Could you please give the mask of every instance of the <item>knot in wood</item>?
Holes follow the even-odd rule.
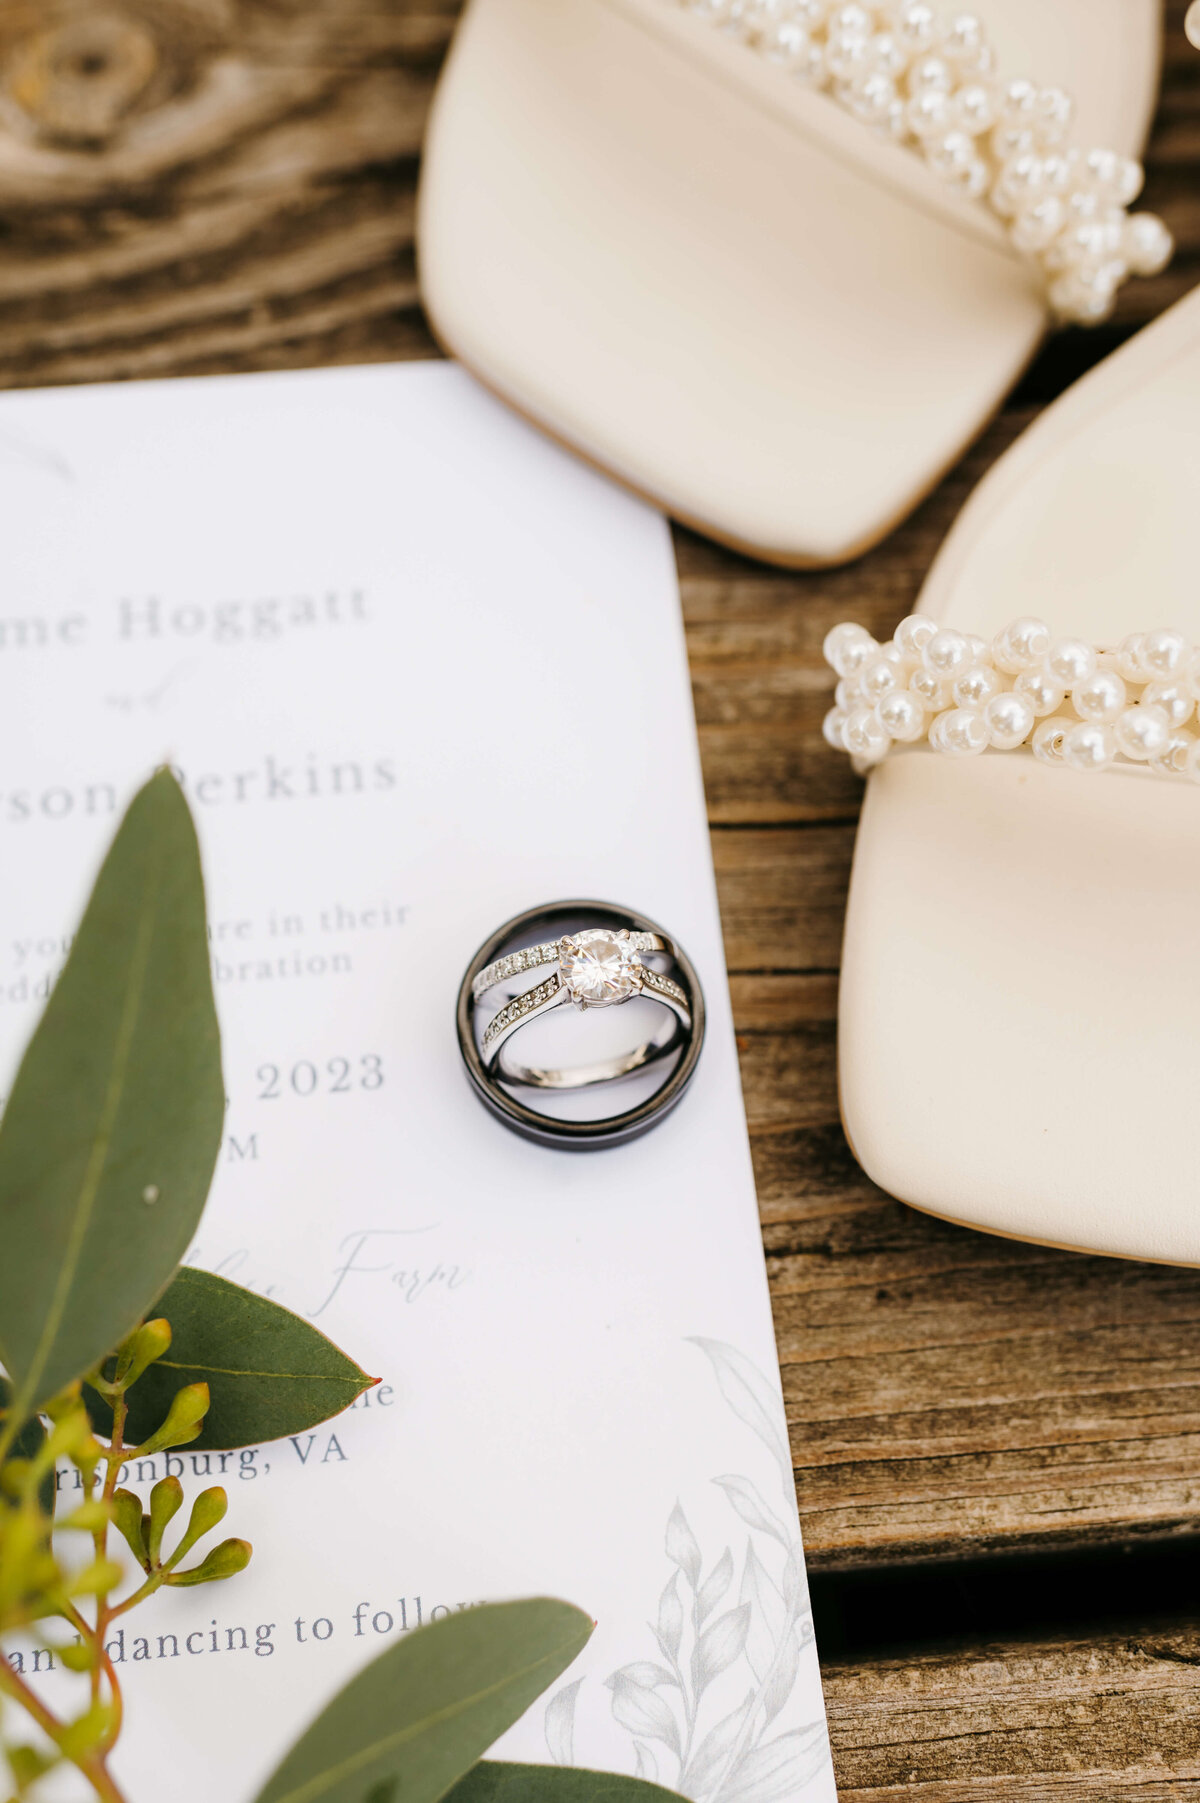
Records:
[[[88,10],[65,18],[16,42],[9,51],[5,80],[9,96],[32,125],[36,136],[51,141],[98,146],[110,139],[145,98],[160,65],[159,47],[145,23],[119,10]]]

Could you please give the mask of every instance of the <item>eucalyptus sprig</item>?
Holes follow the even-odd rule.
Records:
[[[105,1645],[112,1624],[162,1591],[235,1578],[250,1562],[251,1546],[236,1536],[211,1543],[228,1510],[224,1489],[210,1486],[189,1499],[170,1471],[152,1486],[147,1505],[120,1481],[123,1466],[186,1445],[230,1451],[301,1432],[340,1412],[375,1381],[313,1327],[274,1302],[181,1263],[201,1216],[221,1143],[225,1103],[198,848],[188,807],[174,776],[162,770],[136,795],[108,851],[67,960],[21,1063],[0,1126],[0,1456],[0,1706],[15,1705],[40,1734],[0,1732],[16,1800],[25,1800],[57,1765],[72,1764],[103,1803],[127,1803],[110,1766],[125,1717],[119,1678]],[[477,1607],[401,1637],[338,1694],[268,1779],[257,1803],[264,1803],[584,1803],[662,1803],[670,1794],[629,1778],[482,1762],[482,1754],[574,1659],[592,1633],[591,1619],[563,1602],[536,1600]],[[44,1652],[80,1677],[80,1699],[72,1713],[56,1713],[30,1681]],[[36,1642],[33,1674],[5,1644],[15,1634]],[[57,1508],[65,1479],[71,1505]]]
[[[162,1318],[142,1324],[117,1349],[110,1374],[96,1368],[83,1380],[103,1395],[113,1412],[113,1431],[106,1443],[95,1437],[79,1380],[46,1403],[43,1416],[22,1424],[20,1443],[0,1469],[0,1637],[58,1619],[74,1632],[70,1641],[41,1642],[68,1670],[89,1677],[89,1695],[81,1712],[69,1721],[54,1713],[7,1658],[0,1659],[0,1692],[24,1707],[49,1741],[51,1750],[21,1742],[5,1748],[19,1797],[64,1759],[80,1768],[99,1797],[114,1800],[120,1795],[106,1763],[122,1726],[123,1706],[119,1680],[105,1647],[109,1626],[164,1585],[191,1585],[231,1577],[248,1565],[252,1548],[242,1539],[225,1539],[189,1568],[180,1563],[220,1522],[228,1509],[224,1489],[210,1488],[195,1497],[187,1529],[169,1556],[162,1551],[163,1529],[185,1501],[178,1479],[168,1476],[154,1487],[147,1516],[135,1494],[118,1486],[125,1461],[188,1443],[200,1434],[209,1401],[206,1384],[181,1387],[159,1429],[139,1445],[125,1443],[129,1390],[171,1346],[170,1325]],[[145,1580],[119,1603],[112,1596],[124,1576],[122,1565],[110,1556],[109,1533],[114,1526],[135,1552]],[[58,1462],[75,1470],[84,1499],[55,1520]],[[89,1536],[92,1554],[82,1566],[60,1553],[58,1535]]]

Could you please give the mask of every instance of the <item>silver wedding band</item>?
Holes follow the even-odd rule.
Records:
[[[619,1144],[649,1129],[679,1101],[694,1071],[705,1031],[703,999],[693,967],[675,941],[647,918],[605,902],[561,902],[534,909],[506,923],[480,948],[464,976],[459,995],[458,1036],[468,1074],[481,1100],[508,1125],[541,1143],[586,1147]],[[570,1064],[531,1063],[520,1059],[520,1034],[532,1024],[568,1007],[584,1012],[619,1007],[638,997],[660,1004],[663,1025],[618,1054]],[[564,1120],[545,1113],[513,1091],[567,1093],[613,1086],[670,1059],[673,1066],[647,1099],[600,1119]]]

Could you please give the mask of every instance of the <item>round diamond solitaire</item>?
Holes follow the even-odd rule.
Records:
[[[603,1006],[623,1001],[641,990],[645,974],[640,958],[631,946],[628,932],[588,929],[563,938],[559,943],[559,967],[563,983],[576,1003],[591,1006]]]

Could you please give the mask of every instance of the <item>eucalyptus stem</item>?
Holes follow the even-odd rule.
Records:
[[[96,1599],[95,1658],[92,1669],[92,1703],[99,1702],[102,1672],[108,1679],[114,1713],[114,1722],[105,1739],[106,1752],[114,1744],[122,1720],[123,1704],[119,1682],[112,1664],[105,1651],[105,1638],[112,1614],[109,1604],[109,1591],[103,1591]],[[123,1389],[113,1402],[113,1428],[106,1459],[106,1470],[102,1501],[111,1506],[124,1456],[124,1435],[128,1406]],[[94,1533],[95,1556],[98,1561],[106,1560],[109,1524],[107,1520]]]
[[[71,1754],[67,1746],[68,1729],[11,1667],[6,1659],[0,1657],[0,1690],[21,1706],[64,1757],[80,1771],[102,1803],[127,1803],[126,1798],[107,1769],[103,1755],[92,1752],[81,1757]]]

